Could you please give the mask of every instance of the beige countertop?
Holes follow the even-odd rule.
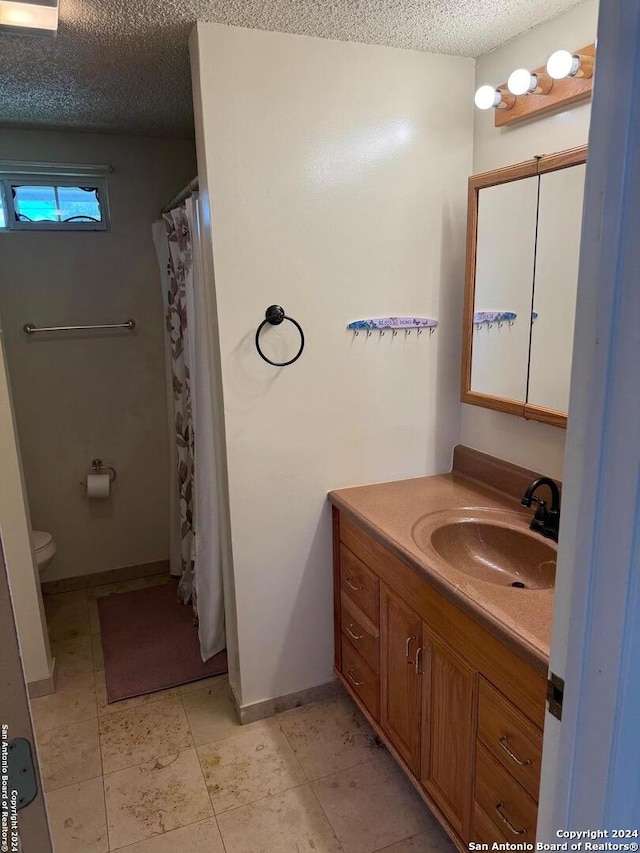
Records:
[[[420,549],[413,538],[412,531],[417,521],[431,513],[468,508],[485,508],[508,511],[509,522],[527,531],[533,511],[523,509],[517,500],[465,475],[453,472],[447,474],[337,490],[329,493],[329,499],[339,509],[348,513],[376,539],[445,596],[480,623],[521,657],[546,674],[548,668],[553,610],[553,589],[517,589],[480,580],[454,568],[434,552],[427,554]]]

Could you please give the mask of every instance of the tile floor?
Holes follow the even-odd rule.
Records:
[[[54,838],[55,853],[184,853],[375,853],[453,853],[454,848],[383,747],[377,745],[372,731],[347,695],[290,711],[241,728],[236,720],[225,675],[107,706],[96,597],[110,592],[152,585],[165,579],[149,578],[85,591],[46,596],[45,604],[59,680],[56,694],[31,701],[46,799]]]

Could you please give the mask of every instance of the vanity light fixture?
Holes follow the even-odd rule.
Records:
[[[14,2],[14,0],[0,0],[0,32],[15,35],[30,35],[55,37],[58,29],[58,0],[21,0],[21,2]]]
[[[547,65],[531,69],[521,67],[512,72],[507,82],[494,86],[483,86],[475,93],[475,104],[479,109],[488,110],[493,109],[495,127],[502,127],[562,108],[566,108],[591,97],[592,91],[596,45],[590,44],[572,52],[562,50],[550,55]]]
[[[546,69],[549,76],[555,80],[559,80],[567,78],[589,78],[593,77],[594,57],[580,54],[573,54],[567,50],[561,49],[552,53],[547,62]]]
[[[553,80],[549,75],[544,72],[532,72],[524,68],[519,68],[512,72],[507,81],[507,87],[510,93],[516,96],[520,96],[528,94],[548,94],[551,90],[553,86]]]
[[[482,110],[497,109],[510,109],[515,102],[515,97],[508,91],[489,85],[483,85],[475,92],[474,101],[477,108]]]

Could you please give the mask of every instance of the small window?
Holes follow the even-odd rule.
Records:
[[[106,183],[105,178],[87,177],[74,178],[39,175],[3,175],[0,187],[0,228],[8,231],[23,230],[109,230]]]

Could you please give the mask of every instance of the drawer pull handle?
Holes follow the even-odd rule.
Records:
[[[424,675],[424,673],[421,669],[420,665],[422,657],[422,653],[424,652],[424,647],[419,647],[416,652],[415,663],[415,667],[417,675],[420,676]]]
[[[410,659],[410,643],[417,638],[415,636],[411,636],[406,639],[405,646],[405,655],[408,666],[414,664],[414,661]]]
[[[361,591],[362,587],[357,586],[353,584],[352,579],[351,577],[346,577],[345,582],[352,590],[357,591]]]
[[[352,629],[353,623],[352,623],[346,627],[346,630],[350,637],[354,640],[358,641],[362,639],[363,639],[363,635],[358,635],[354,633],[351,629]]]
[[[505,814],[503,810],[504,808],[504,803],[500,801],[495,807],[495,809],[499,815],[501,819],[508,827],[513,834],[520,835],[527,834],[525,829],[516,829],[509,819]]]
[[[360,682],[356,680],[355,675],[353,669],[351,669],[347,671],[347,675],[352,682],[355,686],[361,686],[365,683],[364,682]]]
[[[508,739],[506,734],[499,739],[499,745],[509,756],[516,764],[522,767],[531,765],[531,760],[529,759],[523,761],[518,758],[511,750],[508,745]]]

